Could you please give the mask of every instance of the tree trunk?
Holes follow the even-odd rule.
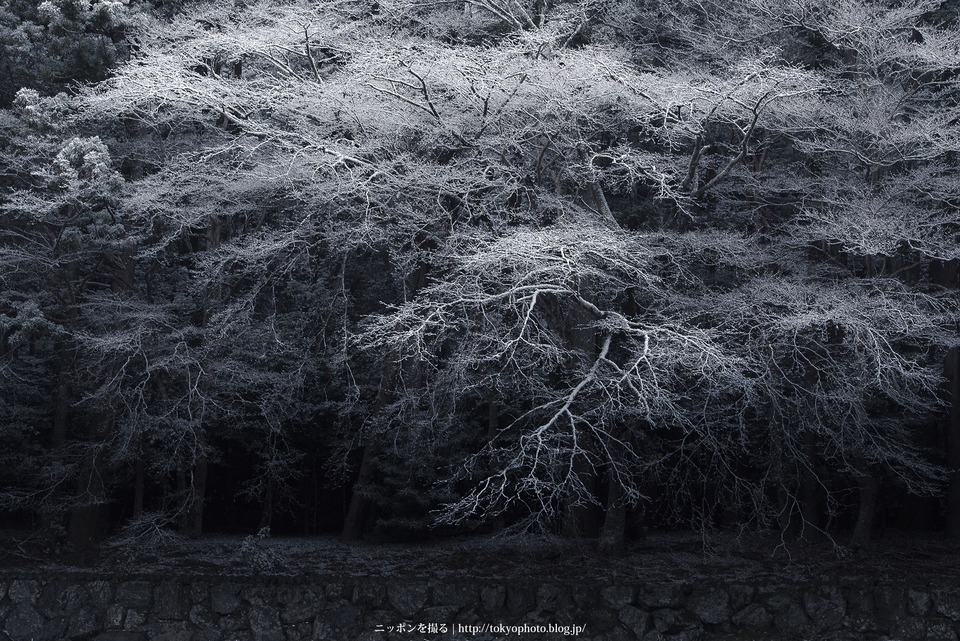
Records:
[[[372,484],[375,471],[374,461],[379,449],[378,439],[374,438],[367,442],[364,448],[358,476],[353,492],[348,510],[341,533],[341,541],[355,541],[360,539],[367,524],[371,519],[371,513],[374,508],[372,501],[363,494],[364,490]]]
[[[486,442],[490,443],[495,439],[499,432],[499,404],[494,390],[488,387],[484,387],[484,398],[488,406],[487,427]],[[493,517],[491,523],[492,532],[501,532],[506,526],[504,513],[500,512]],[[503,506],[500,502],[497,507]]]
[[[192,494],[188,518],[188,535],[192,537],[197,537],[201,536],[203,529],[203,521],[205,498],[205,492],[208,468],[208,464],[206,459],[199,459],[194,466],[191,490]]]
[[[865,465],[858,480],[860,497],[857,521],[850,542],[851,547],[860,548],[868,544],[871,539],[874,521],[876,504],[880,486],[879,480],[873,472]]]
[[[133,516],[134,520],[142,515],[144,506],[145,467],[142,456],[138,459],[135,465],[134,494]]]
[[[823,523],[823,504],[820,483],[815,471],[820,466],[819,457],[817,453],[817,444],[815,435],[809,430],[804,432],[802,441],[805,461],[813,470],[804,468],[801,474],[799,492],[801,537],[809,540],[821,538]]]
[[[622,491],[618,481],[612,472],[607,472],[608,488],[605,516],[602,529],[600,533],[599,550],[602,554],[610,556],[622,556],[625,551],[626,508],[622,501]]]
[[[382,435],[375,431],[367,436],[363,451],[359,472],[341,534],[341,541],[354,541],[359,539],[365,530],[373,526],[375,519],[375,505],[366,492],[367,488],[373,484],[376,469],[375,464],[376,457],[380,450]],[[385,355],[378,392],[372,412],[372,417],[376,420],[395,394],[398,375],[401,371],[401,353],[399,347],[393,346]],[[403,300],[412,300],[418,290],[426,285],[428,270],[424,265],[420,265],[409,275],[404,283]]]
[[[380,448],[381,434],[373,433],[368,436],[365,444],[357,479],[341,533],[341,541],[358,541],[367,527],[373,522],[375,515],[375,505],[365,491],[373,484],[376,470],[375,460]],[[396,375],[399,365],[399,351],[395,347],[388,352],[383,367],[378,394],[373,410],[374,416],[378,416],[394,393]]]
[[[564,332],[566,340],[573,352],[580,355],[589,362],[596,359],[598,354],[597,332],[594,326],[596,319],[593,312],[574,302],[568,309],[564,319]],[[595,505],[578,500],[581,497],[572,497],[571,503],[565,507],[561,531],[562,535],[569,538],[587,537],[592,538],[598,536],[600,527],[600,517]],[[599,481],[597,474],[586,458],[586,454],[575,453],[572,463],[574,474],[583,486],[587,494],[592,498],[597,496]],[[602,191],[598,185],[594,185],[600,198],[602,198]],[[605,213],[609,214],[608,206]]]
[[[770,435],[770,451],[769,476],[775,495],[776,522],[782,536],[792,536],[792,518],[796,503],[792,489],[793,484],[786,477],[784,461],[783,443],[787,437],[782,429],[780,413],[773,407],[768,423],[768,431]]]
[[[186,472],[183,468],[176,471],[176,484],[177,496],[180,503],[179,508],[178,528],[181,534],[185,536],[189,534],[189,500],[188,493],[189,491]]]
[[[96,544],[102,533],[102,507],[105,502],[104,471],[101,465],[102,444],[108,429],[108,417],[100,413],[94,413],[90,418],[87,447],[88,452],[83,462],[78,482],[75,506],[70,517],[68,529],[68,541],[75,551],[88,550]]]
[[[53,461],[58,464],[65,464],[67,436],[70,420],[71,391],[66,361],[66,349],[61,341],[57,341],[55,349],[60,358],[58,365],[59,369],[57,389],[54,398],[51,451]],[[44,527],[58,533],[64,524],[64,515],[62,511],[56,509],[41,511]],[[52,498],[55,505],[66,497],[58,490]]]
[[[948,380],[950,403],[950,410],[947,422],[946,438],[947,454],[947,466],[954,470],[950,478],[947,493],[947,534],[952,538],[960,538],[960,355],[955,347],[948,352],[944,367],[944,374]]]
[[[274,481],[271,479],[267,481],[267,486],[265,491],[261,508],[261,513],[258,527],[258,531],[271,527],[274,508]]]
[[[70,385],[65,363],[61,363],[57,388],[54,404],[52,448],[59,457],[65,447],[70,415]],[[58,342],[57,352],[62,353],[63,347]]]
[[[955,346],[948,353],[944,365],[944,374],[948,381],[950,410],[948,416],[946,433],[947,465],[954,470],[950,478],[947,490],[947,534],[952,538],[960,538],[960,354]],[[932,270],[936,275],[936,280],[943,286],[950,289],[956,289],[960,283],[960,261],[951,260],[949,261],[939,261],[932,266]]]
[[[596,512],[593,505],[582,503],[570,503],[565,508],[561,530],[561,536],[568,538],[579,538],[583,537],[592,538],[598,536],[599,524]],[[577,455],[574,460],[574,474],[581,480],[590,496],[596,495],[596,476],[589,466],[584,455]]]
[[[807,473],[803,478],[800,488],[800,499],[802,538],[809,540],[821,538],[823,523],[823,508],[819,484],[812,474]]]

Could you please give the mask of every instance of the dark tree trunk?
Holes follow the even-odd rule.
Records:
[[[62,454],[65,445],[70,415],[70,386],[65,364],[61,364],[56,394],[54,401],[53,430],[52,437],[52,448],[57,455]],[[64,348],[57,346],[58,352]]]
[[[602,554],[610,556],[623,556],[625,548],[626,508],[622,501],[622,490],[618,481],[612,472],[607,473],[608,488],[604,522],[600,533],[599,550]]]
[[[803,538],[810,540],[820,538],[823,525],[823,504],[819,484],[812,474],[807,474],[803,479],[800,489],[800,504],[802,521],[801,525]]]
[[[66,361],[66,349],[62,342],[57,342],[55,349],[60,356],[58,382],[54,399],[51,450],[53,461],[60,463],[65,463],[67,437],[70,420],[71,391]],[[43,511],[42,519],[45,526],[59,532],[64,523],[64,514],[57,510]],[[57,492],[54,501],[58,502],[64,498],[62,492]]]
[[[186,471],[183,469],[178,469],[176,473],[176,486],[177,496],[180,503],[179,510],[178,528],[181,534],[185,535],[189,535],[189,509],[188,505],[189,499],[188,494],[189,490]]]
[[[87,447],[88,452],[84,459],[78,481],[76,504],[71,514],[68,529],[68,541],[75,551],[87,550],[95,545],[102,535],[102,507],[105,502],[105,489],[103,481],[105,474],[101,462],[102,445],[108,430],[109,420],[105,414],[95,413],[90,416]]]
[[[782,536],[792,536],[792,519],[796,506],[796,500],[794,495],[792,479],[788,479],[784,463],[783,440],[787,437],[783,432],[779,412],[773,408],[768,423],[768,431],[770,435],[770,448],[769,477],[775,493],[776,522]]]
[[[947,504],[947,534],[952,538],[960,538],[960,355],[955,347],[948,352],[944,365],[944,374],[948,381],[950,410],[947,421],[946,432],[947,465],[954,470],[949,481],[946,500]],[[955,259],[948,261],[937,261],[931,267],[931,271],[939,284],[949,289],[956,289],[960,284],[960,261]]]
[[[271,526],[274,509],[274,481],[268,480],[261,507],[261,513],[258,525],[258,530],[262,530]]]
[[[380,448],[381,434],[373,433],[368,436],[364,449],[357,478],[341,534],[341,541],[355,541],[360,539],[366,529],[373,523],[375,516],[375,505],[366,492],[373,484],[376,470],[375,460]],[[379,415],[394,393],[396,374],[400,364],[398,350],[390,349],[384,364],[378,394],[374,407],[374,416]]]
[[[596,537],[599,532],[599,519],[594,505],[581,503],[572,503],[567,505],[564,511],[561,535],[567,538]],[[585,486],[587,492],[592,496],[596,495],[597,489],[596,476],[583,455],[577,455],[574,461],[574,472]]]
[[[355,541],[360,539],[368,523],[371,519],[374,506],[370,498],[363,494],[364,490],[372,484],[375,472],[374,460],[378,452],[378,443],[376,439],[371,439],[364,448],[358,476],[348,510],[341,533],[341,540],[346,541]]]
[[[819,457],[817,453],[817,444],[815,435],[811,431],[806,431],[803,436],[803,442],[805,457],[808,465],[814,469],[804,469],[800,480],[799,495],[801,521],[800,525],[802,538],[808,539],[819,539],[822,532],[823,522],[823,504],[820,483],[815,471],[819,465]]]
[[[374,481],[376,469],[375,461],[381,447],[382,435],[375,431],[367,435],[357,479],[341,533],[341,541],[357,541],[366,530],[372,527],[375,521],[375,504],[367,493]],[[395,394],[397,383],[397,378],[402,366],[402,356],[398,347],[392,347],[385,353],[383,368],[377,395],[372,412],[373,417],[379,416]],[[427,281],[427,268],[421,264],[407,279],[404,285],[404,299],[411,300]],[[417,378],[417,373],[413,372],[413,378]]]
[[[142,515],[144,507],[145,466],[142,457],[138,459],[135,465],[134,494],[133,516],[134,520]]]
[[[851,547],[860,548],[868,544],[872,537],[876,504],[880,486],[879,478],[865,465],[858,479],[859,491],[859,506],[857,520],[850,543]]]
[[[191,492],[192,492],[190,507],[188,515],[188,535],[192,537],[197,537],[201,536],[203,529],[203,521],[205,498],[205,493],[208,469],[208,464],[205,459],[201,459],[196,462],[194,467]]]
[[[598,357],[597,332],[594,326],[596,319],[592,311],[588,310],[578,303],[572,302],[566,311],[563,329],[566,339],[572,350],[589,362]],[[594,538],[599,535],[600,525],[600,515],[596,506],[582,501],[580,497],[572,497],[571,502],[565,507],[561,529],[562,535],[569,538],[589,537]],[[590,498],[597,497],[599,481],[597,474],[584,453],[575,453],[572,463],[574,473]],[[591,190],[595,192],[596,197],[604,200],[597,202],[598,210],[606,206],[606,215],[610,215],[600,185],[592,185]]]
[[[947,493],[947,534],[952,538],[960,538],[960,356],[956,347],[949,351],[945,361],[944,374],[948,380],[950,403],[950,409],[947,421],[946,439],[947,453],[947,465],[954,470],[950,478]]]
[[[489,444],[495,439],[499,432],[499,415],[500,407],[494,390],[488,388],[484,388],[484,398],[488,405],[487,428],[486,440]],[[506,525],[503,513],[496,513],[493,517],[490,525],[493,532],[498,532],[503,530]],[[498,504],[498,508],[503,504]]]

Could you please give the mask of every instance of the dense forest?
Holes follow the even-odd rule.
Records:
[[[135,543],[208,532],[367,535],[396,539],[534,529],[596,540],[613,554],[645,528],[752,529],[863,547],[880,527],[960,534],[960,363],[957,356],[960,237],[960,9],[945,0],[49,0],[2,0],[0,12],[0,521],[55,550],[82,550],[108,538]]]

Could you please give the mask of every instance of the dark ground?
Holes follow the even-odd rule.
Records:
[[[343,543],[334,537],[246,539],[234,536],[208,536],[194,541],[172,538],[161,541],[145,539],[124,545],[106,543],[97,553],[56,555],[21,533],[0,530],[0,571],[55,573],[216,575],[221,576],[354,576],[494,578],[515,578],[575,580],[576,576],[615,579],[711,579],[764,582],[769,580],[830,582],[863,576],[886,582],[960,584],[960,543],[936,535],[912,533],[888,534],[865,550],[852,551],[829,543],[784,542],[775,537],[755,534],[711,536],[706,545],[699,533],[651,532],[642,540],[629,543],[626,555],[618,558],[605,557],[596,552],[596,542],[532,536],[455,538],[420,544],[371,542]]]

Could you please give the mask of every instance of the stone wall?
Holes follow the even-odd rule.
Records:
[[[862,580],[818,585],[647,581],[610,585],[481,580],[445,581],[410,578],[246,578],[129,576],[121,578],[27,574],[0,577],[0,630],[15,641],[67,639],[101,641],[379,641],[439,639],[485,641],[577,638],[592,641],[733,639],[867,639],[957,641],[960,630],[960,586],[876,584]],[[586,626],[577,637],[572,626]],[[428,632],[432,623],[442,632]]]

